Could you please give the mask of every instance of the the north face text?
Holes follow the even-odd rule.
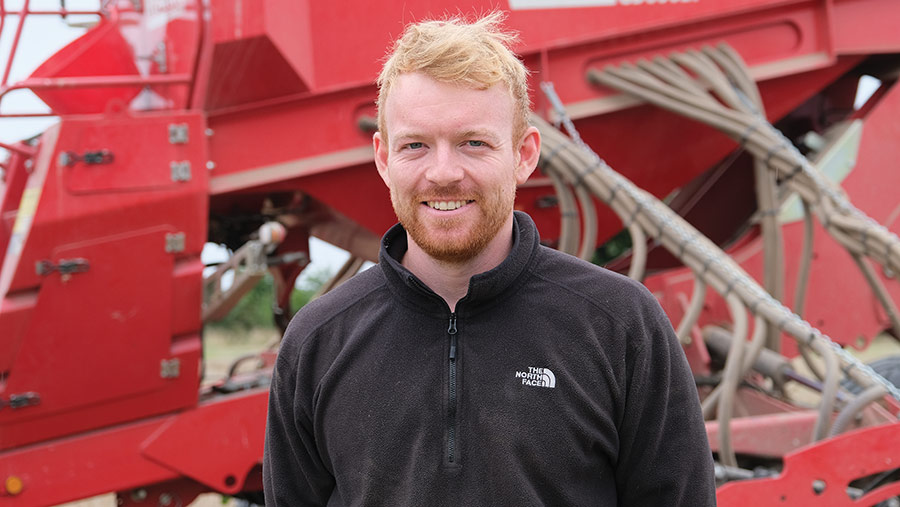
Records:
[[[517,371],[514,377],[522,379],[522,385],[553,388],[555,387],[556,381],[555,376],[551,370],[547,368],[529,367],[527,371]]]

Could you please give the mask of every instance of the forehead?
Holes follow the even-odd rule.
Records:
[[[391,138],[411,132],[433,134],[467,131],[488,131],[500,136],[511,136],[514,117],[514,101],[506,86],[502,82],[485,89],[481,89],[438,81],[422,73],[406,73],[397,77],[385,100],[385,124]]]

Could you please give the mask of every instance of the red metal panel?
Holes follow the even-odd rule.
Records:
[[[229,494],[240,492],[251,469],[261,462],[265,431],[267,389],[258,390],[237,394],[224,401],[202,405],[196,410],[189,411],[170,419],[143,443],[143,452],[145,456],[203,484],[214,490]],[[201,435],[197,433],[197,428],[205,428]]]
[[[739,454],[780,458],[792,451],[810,444],[816,420],[818,416],[817,411],[797,411],[736,418],[731,421],[732,444],[735,452]],[[713,452],[718,452],[719,424],[715,421],[708,421],[706,425],[709,442]]]
[[[0,448],[8,448],[194,405],[197,399],[201,345],[199,333],[202,270],[199,255],[206,238],[207,213],[204,126],[199,114],[154,115],[140,117],[86,118],[63,121],[56,135],[46,136],[25,192],[33,192],[33,206],[20,216],[33,218],[20,230],[17,249],[10,249],[2,269],[0,319],[3,329],[4,360],[0,393],[5,397],[32,392],[40,396],[40,404],[0,413]],[[84,263],[82,271],[71,273],[38,273],[36,263],[55,267],[73,259]],[[88,152],[106,150],[112,156],[92,165],[82,160]],[[190,170],[173,171],[172,163],[191,163]],[[186,139],[170,133],[171,128],[184,129]]]
[[[207,472],[182,465],[180,461],[195,450],[214,453],[215,458],[203,463],[204,467],[222,476],[234,475],[237,481],[229,491],[236,491],[244,485],[247,471],[261,461],[267,397],[266,389],[258,389],[244,394],[217,398],[201,403],[195,408],[179,414],[153,418],[52,441],[43,445],[25,447],[0,454],[0,481],[12,475],[21,478],[25,486],[22,493],[14,498],[0,494],[0,505],[52,505],[114,491],[123,491],[180,477],[184,473],[202,475]],[[237,451],[232,456],[222,446],[226,444]],[[245,441],[236,431],[237,427],[247,432]]]
[[[42,405],[0,413],[0,447],[16,447],[0,454],[0,476],[21,475],[27,487],[16,502],[47,504],[163,481],[193,493],[197,481],[220,491],[237,492],[261,455],[265,405],[265,390],[197,404],[201,284],[200,249],[205,238],[209,198],[216,210],[256,213],[264,199],[278,193],[286,202],[310,204],[297,230],[320,229],[339,216],[338,232],[359,231],[354,222],[379,235],[394,219],[383,185],[371,165],[371,132],[359,128],[359,119],[374,116],[375,78],[385,48],[407,21],[446,13],[486,11],[495,5],[479,0],[463,7],[448,0],[431,0],[410,6],[400,1],[340,3],[284,0],[263,3],[212,0],[208,31],[193,0],[148,0],[139,14],[124,0],[111,21],[129,46],[116,39],[111,51],[136,68],[157,84],[130,105],[135,109],[184,107],[190,86],[159,84],[198,72],[192,103],[212,110],[209,138],[200,112],[70,118],[44,135],[34,170],[26,183],[35,207],[20,213],[22,228],[0,269],[0,395],[32,390],[42,395]],[[552,80],[585,137],[613,166],[660,197],[686,182],[729,152],[735,144],[709,129],[648,107],[628,108],[630,103],[586,83],[586,69],[725,40],[744,56],[761,86],[770,119],[779,119],[862,60],[841,54],[896,49],[896,34],[889,23],[900,13],[900,4],[886,0],[738,0],[731,2],[677,2],[564,9],[512,10],[508,24],[522,33],[521,53],[538,80]],[[819,244],[808,315],[834,336],[883,326],[883,319],[864,297],[846,301],[847,294],[868,294],[861,285],[834,277],[835,270],[850,270],[836,249]],[[892,223],[900,211],[882,192],[885,185],[900,183],[886,170],[900,155],[886,139],[897,138],[896,92],[870,113],[866,129],[879,144],[864,146],[857,171],[846,181],[851,194],[873,217]],[[770,439],[764,452],[776,456],[795,445],[794,436],[808,433],[809,415],[736,419],[735,438],[739,452],[752,452],[770,429],[790,430]],[[538,202],[552,192],[542,179],[520,192],[517,207],[533,213],[546,240],[558,237],[558,210]],[[680,315],[690,287],[682,271],[648,281]],[[88,272],[40,277],[33,268],[38,260],[57,261],[83,257],[91,262]],[[60,153],[103,149],[116,154],[108,164],[58,164]],[[758,245],[749,235],[733,252],[752,273],[759,273]],[[858,451],[882,452],[865,432],[842,438],[859,442],[846,466],[867,461]],[[737,408],[750,414],[788,409],[767,399],[754,399]],[[167,136],[169,123],[187,123],[191,142],[172,145]],[[172,182],[170,162],[190,161],[192,180]],[[180,359],[179,376],[160,378],[162,360]],[[184,232],[184,250],[164,252],[168,234]],[[601,239],[619,230],[618,219],[601,216]],[[726,314],[715,298],[708,304],[707,321]],[[786,229],[788,249],[796,249],[799,232],[795,224]],[[77,94],[59,92],[62,109],[75,106]],[[854,319],[839,319],[847,328],[830,327],[832,316],[853,311]],[[691,357],[702,367],[709,361],[699,345]],[[19,208],[19,197],[3,200],[2,212]],[[103,92],[91,107],[105,106],[116,95]],[[90,36],[73,44],[74,49],[90,47]],[[83,432],[70,438],[51,440],[64,432]],[[206,160],[216,163],[208,181]]]
[[[895,53],[900,52],[900,33],[897,29],[897,17],[894,13],[898,4],[893,0],[849,0],[831,2],[833,6],[833,15],[836,22],[833,25],[834,43],[838,51],[845,53],[873,54],[882,53]]]
[[[718,503],[723,507],[755,507],[761,505],[807,506],[811,505],[832,506],[870,506],[900,494],[900,482],[892,482],[855,500],[848,495],[848,487],[851,481],[883,471],[894,470],[900,460],[900,423],[892,423],[851,432],[794,452],[785,458],[783,472],[778,477],[734,482],[722,486],[717,493]]]
[[[33,158],[17,152],[11,152],[4,171],[4,177],[0,185],[0,252],[5,252],[12,233],[12,229],[27,179],[28,173],[26,166],[26,160],[33,164]],[[4,259],[0,257],[0,267]]]
[[[119,25],[102,19],[100,23],[78,39],[61,50],[36,69],[32,74],[32,78],[47,78],[80,76],[127,75],[138,76],[138,71],[133,53],[122,36]],[[39,90],[34,91],[51,109],[61,114],[74,114],[95,113],[104,111],[110,101],[117,101],[121,109],[140,92],[140,87],[119,87],[117,88],[101,88],[73,91]]]

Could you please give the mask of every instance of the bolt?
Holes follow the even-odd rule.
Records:
[[[159,497],[158,504],[159,505],[163,507],[170,505],[172,502],[172,497],[170,494],[166,493],[162,493]]]
[[[31,159],[27,159],[26,161],[25,159],[24,165],[26,169],[31,170],[34,164],[34,161]]]
[[[207,170],[211,170],[215,169],[216,165],[215,162],[211,161],[207,161],[206,166]]]
[[[135,502],[142,502],[147,498],[148,494],[145,489],[141,488],[142,489],[137,489],[132,491],[131,496],[131,500]]]
[[[213,136],[214,132],[214,130],[210,128],[206,128],[204,132],[207,137],[209,137]]]
[[[813,491],[816,495],[820,495],[826,490],[826,485],[825,481],[817,479],[813,481],[812,486]]]

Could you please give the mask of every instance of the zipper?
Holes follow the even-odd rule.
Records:
[[[456,321],[457,319],[455,312],[451,312],[449,319],[449,324],[447,332],[450,338],[449,355],[449,400],[447,414],[448,431],[447,450],[447,459],[450,464],[454,464],[456,460],[456,430],[457,422],[456,418],[457,402],[457,348],[458,342]]]

